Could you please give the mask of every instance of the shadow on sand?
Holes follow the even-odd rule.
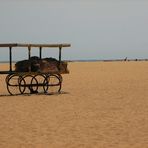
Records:
[[[69,92],[62,91],[59,93],[43,93],[29,94],[17,94],[13,95],[7,94],[2,94],[1,93],[0,98],[3,97],[8,97],[21,96],[27,96],[40,95],[46,95],[44,96],[49,95],[50,96],[55,95],[53,96],[57,95],[55,96],[59,95],[70,94]]]

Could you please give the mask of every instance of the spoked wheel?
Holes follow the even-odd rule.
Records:
[[[7,84],[9,79],[12,75],[13,74],[8,74],[5,79],[6,84]]]
[[[22,76],[22,77],[20,81],[20,86],[19,84],[21,94],[25,93],[26,94],[31,94],[38,93],[38,82],[36,78],[32,75],[26,75]],[[25,91],[22,91],[23,90]]]
[[[60,93],[62,83],[61,79],[58,75],[54,74],[49,74],[51,75],[47,75],[45,81],[47,81],[43,83],[45,84],[48,83],[48,85],[46,85],[43,86],[44,90],[44,92],[47,87],[48,86],[48,91],[45,91],[51,94]]]
[[[20,93],[25,91],[24,90],[23,88],[20,92],[20,87],[19,88],[20,82],[21,80],[23,84],[25,82],[22,80],[22,76],[17,74],[11,74],[7,76],[6,79],[7,88],[8,92],[12,95],[17,95],[22,94]]]
[[[36,79],[38,83],[38,93],[46,93],[48,89],[48,82],[46,78],[46,75],[44,74],[39,74],[35,75],[33,79]]]

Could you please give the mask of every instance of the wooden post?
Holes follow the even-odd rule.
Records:
[[[41,60],[42,58],[42,47],[39,47],[39,56]]]
[[[10,72],[12,72],[12,47],[10,45],[9,50],[9,56],[10,68]]]
[[[60,45],[59,50],[59,62],[61,62],[61,53],[62,47]]]
[[[31,48],[32,47],[28,46],[28,60],[30,60],[31,54]],[[31,72],[31,62],[29,62],[29,72]]]
[[[31,55],[31,48],[32,47],[28,46],[28,59],[30,59]]]
[[[63,47],[59,46],[59,66],[58,67],[60,72],[60,70],[61,58],[61,52],[62,48]]]

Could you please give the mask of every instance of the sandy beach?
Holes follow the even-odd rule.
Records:
[[[70,62],[69,65],[70,74],[63,75],[63,80],[62,93],[58,95],[31,95],[9,96],[6,89],[5,80],[5,76],[0,76],[0,148],[148,148],[148,62],[134,62]],[[0,69],[4,70],[8,68],[8,64],[0,64]]]

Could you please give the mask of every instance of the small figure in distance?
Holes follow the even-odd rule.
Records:
[[[123,60],[126,61],[127,61],[127,57]]]

